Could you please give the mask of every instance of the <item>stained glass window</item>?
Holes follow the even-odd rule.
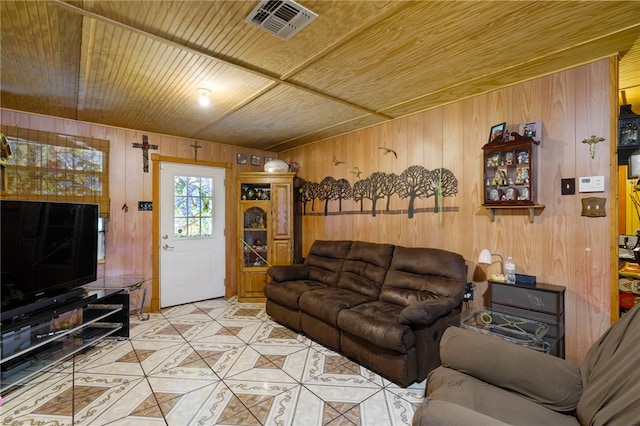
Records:
[[[3,125],[1,129],[11,147],[12,157],[6,162],[7,174],[6,190],[2,197],[17,199],[96,203],[100,205],[100,216],[109,217],[109,141],[105,140],[11,127]]]
[[[208,237],[212,236],[213,224],[213,178],[191,176],[175,176],[174,181],[174,238],[187,238]]]

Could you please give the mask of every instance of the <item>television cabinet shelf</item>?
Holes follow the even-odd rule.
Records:
[[[0,392],[24,385],[32,378],[47,371],[75,354],[81,353],[105,338],[125,339],[129,338],[129,313],[130,291],[139,289],[148,278],[134,277],[105,278],[84,286],[84,296],[52,306],[25,313],[19,317],[3,321],[1,335],[0,378]],[[59,323],[60,316],[66,315],[80,319],[78,325],[72,326]]]

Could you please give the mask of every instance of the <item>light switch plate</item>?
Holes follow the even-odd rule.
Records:
[[[562,186],[561,189],[561,194],[564,195],[574,195],[575,193],[575,178],[567,178],[565,179],[561,179]]]
[[[605,188],[605,182],[604,176],[588,176],[586,177],[579,177],[579,192],[583,193],[584,192],[604,192]]]

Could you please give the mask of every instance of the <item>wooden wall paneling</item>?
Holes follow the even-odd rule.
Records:
[[[620,189],[616,181],[619,169],[618,164],[617,148],[618,136],[618,122],[620,83],[623,79],[621,78],[619,57],[611,57],[609,60],[609,86],[617,88],[609,92],[609,120],[610,124],[609,135],[609,151],[610,159],[609,163],[610,189],[610,208],[611,216],[609,233],[610,239],[610,271],[617,271],[619,268],[618,231],[621,223],[619,215],[615,215],[616,212],[624,211],[625,206],[620,203],[621,199],[625,199],[626,191]],[[618,274],[610,273],[610,302],[611,306],[610,315],[611,324],[619,318],[619,279]],[[626,173],[623,173],[623,177],[626,178]]]
[[[611,218],[608,213],[607,217],[593,218],[579,216],[577,222],[582,229],[577,230],[577,237],[583,239],[577,249],[584,249],[585,265],[579,265],[582,282],[575,289],[579,299],[574,326],[584,328],[577,341],[577,350],[582,354],[609,324],[610,316],[610,286],[601,284],[610,282],[610,264],[609,233]],[[600,61],[589,66],[578,67],[572,71],[577,75],[573,80],[576,85],[575,91],[576,103],[576,155],[577,171],[579,176],[609,175],[609,143],[611,143],[609,124],[609,61]],[[595,158],[591,158],[587,144],[581,142],[592,135],[606,137],[605,141],[596,145]],[[610,192],[608,186],[603,193],[589,194],[582,194],[581,199],[590,196],[607,198],[606,212],[611,212]],[[604,239],[608,244],[601,244]]]
[[[454,252],[462,252],[469,240],[467,236],[472,235],[471,220],[460,221],[459,217],[472,218],[471,211],[465,203],[460,203],[467,178],[465,168],[466,156],[465,149],[464,126],[460,125],[463,115],[462,102],[441,107],[442,119],[442,148],[443,161],[456,177],[458,181],[458,193],[453,197],[445,198],[444,207],[454,207],[458,209],[457,213],[449,212],[444,214],[443,246]],[[474,168],[469,172],[474,173],[478,163],[474,163]],[[473,152],[469,152],[469,156],[474,158]],[[468,273],[468,278],[472,277]]]

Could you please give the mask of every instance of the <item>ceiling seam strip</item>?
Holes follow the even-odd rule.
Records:
[[[382,112],[372,110],[366,107],[309,87],[287,81],[267,73],[214,55],[210,53],[199,50],[193,47],[187,46],[167,39],[114,20],[67,3],[61,0],[54,0],[57,5],[80,14],[144,36],[182,50],[234,67],[271,81],[280,84],[312,94],[360,110],[369,114],[377,116],[386,120],[390,120],[394,118]]]
[[[230,115],[238,111],[247,106],[255,100],[269,92],[277,87],[277,83],[273,82],[266,87],[261,89],[246,99],[231,107],[217,117],[206,125],[197,130],[191,134],[191,137],[196,137],[209,129],[217,123]]]
[[[266,150],[272,150],[277,147],[285,144],[294,143],[299,140],[309,137],[317,133],[329,130],[336,127],[343,126],[355,121],[364,119],[367,117],[366,115],[353,118],[336,124],[312,131],[302,135],[280,142],[270,145],[264,148]],[[307,143],[308,144],[315,143],[328,138],[338,136],[349,132],[351,131],[346,131],[336,135],[327,137],[312,141]],[[360,130],[375,126],[383,123],[373,123],[367,126],[357,129]]]
[[[391,9],[377,15],[370,17],[360,25],[349,32],[340,39],[335,41],[321,50],[321,51],[292,69],[281,75],[281,79],[286,80],[293,77],[328,55],[346,43],[350,41],[363,31],[368,29],[378,23],[383,19],[388,19],[399,13],[402,9],[406,8],[406,4],[402,3],[396,3]]]
[[[587,41],[548,53],[526,61],[514,65],[505,69],[521,67],[524,64],[540,62],[541,58],[545,58],[575,49],[578,46],[585,45],[609,37],[613,34],[619,34],[631,29],[639,28],[640,24],[632,25],[624,29],[612,32],[602,36],[593,38]],[[466,84],[470,81],[481,81],[489,76],[495,75],[496,72],[493,73],[485,74],[441,89],[418,96],[409,100],[385,107],[378,112],[380,112],[395,108],[401,107],[404,105],[409,104],[452,89],[453,88]],[[589,63],[612,55],[617,53],[611,52],[612,53],[584,62]],[[549,74],[550,72],[526,79],[529,80]],[[584,64],[584,63],[568,67],[566,68],[571,68]],[[489,90],[490,91],[498,89],[497,87]],[[502,74],[504,70],[501,70],[498,74]],[[476,93],[472,95],[469,95],[469,97],[477,95]]]

